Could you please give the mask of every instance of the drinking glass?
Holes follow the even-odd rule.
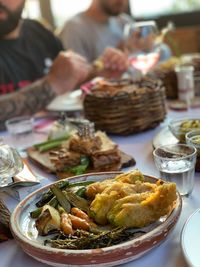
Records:
[[[10,145],[15,148],[22,150],[28,146],[34,145],[35,141],[39,141],[34,139],[36,139],[36,135],[34,132],[34,118],[30,116],[18,116],[20,117],[15,117],[6,121],[5,125],[9,134],[4,140]]]
[[[6,127],[9,133],[13,135],[24,134],[25,134],[29,133],[33,131],[33,125],[34,119],[32,117],[28,116],[21,116],[17,117],[7,120],[5,124],[6,124]]]
[[[6,186],[8,183],[8,179],[14,176],[20,172],[23,168],[23,163],[20,156],[17,151],[13,148],[5,144],[1,141],[0,142],[0,187]]]
[[[155,44],[156,38],[158,35],[158,29],[155,21],[142,21],[144,22],[131,23],[127,23],[125,26],[124,30],[125,50],[128,51],[131,66],[136,69],[141,71],[144,76],[151,68],[155,66],[159,59],[160,54],[159,47],[155,48]],[[135,52],[134,49],[138,48],[141,47],[141,49],[139,52]],[[144,50],[142,48],[143,46]]]
[[[197,157],[195,169],[198,172],[200,172],[200,131],[198,128],[197,130],[193,130],[187,133],[186,134],[185,136],[186,142],[189,146],[190,145],[194,146],[197,150]]]
[[[160,173],[160,178],[167,181],[171,182],[175,182],[178,190],[182,196],[189,196],[192,192],[194,184],[194,175],[195,167],[197,152],[196,148],[190,145],[180,144],[161,146],[155,149],[153,153],[155,164]]]

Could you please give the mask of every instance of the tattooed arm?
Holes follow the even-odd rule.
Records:
[[[26,87],[14,93],[9,94],[0,96],[0,130],[4,129],[5,120],[10,119],[8,118],[24,115],[29,115],[33,114],[38,111],[45,109],[46,105],[57,95],[62,94],[73,89],[80,83],[84,81],[88,76],[90,69],[90,67],[84,58],[72,52],[61,52],[54,61],[54,62],[48,75],[42,79],[37,81]]]
[[[0,96],[0,130],[3,130],[5,127],[5,121],[10,118],[22,115],[31,115],[40,110],[44,109],[46,106],[56,95],[55,91],[52,88],[46,79],[41,79],[22,89],[14,93],[9,94]]]

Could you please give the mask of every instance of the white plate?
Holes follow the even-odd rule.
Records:
[[[168,145],[177,144],[179,142],[177,138],[172,134],[168,127],[166,127],[162,129],[154,136],[153,141],[153,147],[156,148],[163,145]]]
[[[83,92],[79,89],[72,92],[69,92],[62,95],[58,96],[47,106],[47,110],[54,111],[69,111],[67,112],[81,111],[83,108],[83,102],[81,97],[82,93]]]
[[[182,231],[181,240],[181,244],[184,256],[187,262],[190,267],[199,267],[200,265],[200,249],[199,251],[200,245],[200,209],[197,209],[188,219],[185,224]]]

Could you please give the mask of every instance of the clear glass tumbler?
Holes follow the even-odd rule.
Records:
[[[195,169],[198,172],[200,172],[200,129],[196,129],[198,130],[193,130],[189,132],[185,135],[186,141],[187,144],[190,145],[194,146],[196,148],[197,152],[197,157]]]
[[[32,117],[28,116],[18,116],[20,117],[15,117],[6,121],[6,127],[9,133],[13,135],[25,134],[29,133],[33,131],[33,125],[34,119]]]
[[[155,149],[153,153],[155,164],[160,173],[160,178],[167,181],[171,182],[175,182],[177,186],[177,189],[182,196],[189,196],[192,192],[194,185],[194,175],[197,152],[196,148],[190,145],[180,144],[175,144],[173,145],[161,146]]]

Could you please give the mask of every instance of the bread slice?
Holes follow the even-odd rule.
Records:
[[[120,153],[118,147],[118,145],[113,142],[104,132],[98,131],[96,133],[97,138],[98,137],[99,137],[102,143],[100,149],[95,151],[91,154],[92,165],[93,165],[94,170],[98,170],[105,167],[105,169],[108,168],[109,170],[109,166],[115,164],[113,165],[119,164],[120,166],[119,168],[118,166],[117,170],[120,169],[121,166],[120,162],[121,162],[121,158]]]

